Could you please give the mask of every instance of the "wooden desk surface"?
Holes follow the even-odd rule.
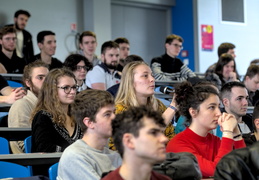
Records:
[[[26,166],[40,165],[47,164],[53,164],[60,161],[59,160],[62,154],[61,152],[59,153],[30,153],[14,154],[0,155],[0,161],[3,161],[10,162]]]
[[[0,127],[0,137],[4,137],[5,138],[9,141],[14,141],[23,140],[27,137],[31,135],[31,128],[12,128],[4,127]]]

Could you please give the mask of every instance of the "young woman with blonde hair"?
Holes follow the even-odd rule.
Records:
[[[176,104],[174,98],[168,108],[159,100],[154,96],[155,82],[152,72],[149,66],[145,62],[138,61],[129,63],[125,66],[122,72],[122,76],[119,89],[115,100],[116,110],[116,115],[126,110],[130,107],[135,107],[139,106],[144,105],[148,107],[161,113],[164,119],[167,126],[165,130],[165,134],[170,140],[174,135],[174,129],[172,125],[172,120],[177,110]],[[112,142],[110,142],[110,148],[115,149]]]

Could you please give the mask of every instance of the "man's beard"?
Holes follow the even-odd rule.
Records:
[[[16,49],[14,48],[15,49],[6,48],[6,46],[2,45],[1,44],[2,48],[2,49],[6,50],[4,51],[12,52]]]
[[[30,89],[34,94],[37,98],[38,97],[40,89],[39,89],[32,84],[32,85]]]
[[[24,30],[20,28],[19,27],[17,23],[16,21],[15,23],[15,29],[21,31],[19,30]]]
[[[107,64],[106,59],[104,59],[104,63],[109,69],[113,69],[113,70],[117,69],[118,63],[114,64]]]

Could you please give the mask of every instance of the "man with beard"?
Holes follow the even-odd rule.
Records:
[[[93,89],[106,90],[110,87],[120,82],[120,76],[116,70],[117,66],[119,62],[119,46],[116,42],[112,41],[108,41],[104,43],[103,44],[101,48],[101,55],[102,63],[98,65],[95,66],[92,70],[87,73],[86,78],[86,85],[91,88]]]
[[[39,60],[34,62],[33,62],[25,66],[24,71],[23,78],[23,82],[25,86],[28,90],[27,91],[27,96],[23,97],[23,98],[16,101],[11,107],[9,111],[8,118],[8,127],[23,128],[30,128],[31,126],[31,122],[29,122],[30,116],[32,111],[36,105],[38,99],[38,95],[46,76],[49,72],[47,64]],[[24,148],[23,143],[23,141],[19,142],[13,141],[15,142],[10,142],[11,149],[13,153],[23,153]]]
[[[56,48],[56,42],[55,33],[51,31],[42,31],[37,34],[37,40],[38,46],[40,50],[40,54],[35,55],[33,61],[40,59],[41,60],[47,64],[49,65],[49,70],[51,70],[55,68],[61,68],[63,67],[63,63],[59,60],[56,58],[51,57],[55,54]]]
[[[34,54],[32,39],[32,38],[31,34],[27,31],[25,29],[26,26],[29,18],[31,16],[29,12],[24,10],[19,10],[15,12],[14,17],[14,24],[8,25],[14,27],[16,31],[17,40],[16,43],[16,53],[18,57],[26,59],[25,60],[27,65],[29,63],[29,59],[30,60],[33,58]]]
[[[2,66],[0,73],[23,73],[23,69],[25,65],[25,63],[24,59],[18,57],[15,51],[16,45],[16,32],[14,28],[12,27],[4,26],[0,31],[0,46],[1,44],[0,58],[1,68]]]
[[[242,134],[246,134],[252,131],[253,130],[252,119],[251,115],[247,114],[248,101],[249,95],[248,97],[248,92],[244,84],[240,82],[232,81],[234,82],[229,82],[224,85],[223,86],[221,90],[221,99],[227,113],[232,114],[234,115],[238,122],[238,125],[240,130]]]

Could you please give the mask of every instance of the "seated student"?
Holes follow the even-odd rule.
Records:
[[[32,124],[32,152],[62,152],[68,146],[78,139],[82,138],[81,129],[75,121],[68,113],[70,104],[74,102],[75,97],[77,88],[76,81],[74,74],[70,70],[62,69],[54,69],[47,75],[43,84],[38,98],[38,102],[31,116]]]
[[[155,98],[154,94],[155,84],[155,80],[153,76],[150,67],[144,62],[140,61],[136,61],[128,64],[124,67],[122,73],[122,77],[119,89],[115,100],[116,110],[116,114],[119,114],[131,107],[137,107],[143,105],[148,107],[154,110],[160,112],[163,117],[167,126],[164,133],[170,140],[174,135],[174,128],[172,125],[172,120],[177,110],[174,98],[171,102],[170,106],[166,107],[161,101]],[[109,145],[110,149],[115,149],[114,145],[111,138]]]
[[[0,92],[2,95],[0,97],[0,103],[3,103],[12,104],[17,100],[22,98],[26,95],[26,91],[23,90],[22,87],[16,88],[17,89],[12,89],[8,84],[8,83],[1,74],[0,76]]]
[[[97,66],[95,65],[101,64],[101,60],[99,59],[95,53],[96,48],[98,43],[97,42],[97,38],[95,33],[91,31],[83,31],[79,37],[79,44],[80,50],[79,50],[75,53],[82,55],[88,59],[88,60],[92,65],[93,66]]]
[[[119,46],[120,51],[120,55],[119,59],[120,57],[119,63],[117,67],[117,70],[120,72],[122,72],[124,66],[126,65],[125,60],[129,55],[130,53],[130,43],[128,39],[124,37],[119,37],[115,39],[114,42],[116,42]]]
[[[89,89],[91,90],[85,90],[80,92],[76,97],[74,104],[72,104],[71,113],[77,122],[80,126],[84,134],[82,139],[78,140],[67,148],[63,153],[60,160],[58,170],[58,180],[77,180],[84,179],[99,180],[103,172],[107,172],[116,168],[121,165],[121,159],[118,153],[114,151],[109,150],[106,146],[108,138],[110,137],[112,132],[111,123],[115,116],[114,112],[115,110],[114,104],[114,100],[112,96],[109,92],[98,90]]]
[[[87,73],[86,78],[86,85],[91,88],[93,89],[106,90],[110,87],[120,82],[120,76],[117,71],[116,69],[119,61],[119,45],[113,41],[108,41],[103,43],[101,49],[101,53],[102,63],[98,65],[94,66],[92,70]]]
[[[221,55],[217,63],[214,71],[218,76],[221,81],[221,83],[222,87],[225,83],[233,81],[239,81],[239,77],[236,71],[236,64],[233,56],[229,54],[225,53]]]
[[[23,83],[26,87],[28,89],[27,91],[27,95],[23,98],[16,101],[11,107],[8,114],[8,127],[16,128],[20,127],[21,128],[29,128],[31,127],[31,123],[29,120],[32,112],[36,105],[38,98],[39,93],[45,78],[49,71],[48,69],[48,65],[43,62],[39,60],[34,62],[33,62],[25,66],[24,70],[23,79]],[[24,146],[23,141],[11,141],[10,144],[11,149],[13,153],[23,153],[24,151]]]
[[[112,133],[114,141],[116,148],[120,154],[123,159],[122,165],[114,171],[111,172],[102,179],[105,180],[131,180],[129,179],[148,180],[150,179],[155,180],[169,180],[170,178],[152,171],[153,165],[157,163],[160,163],[166,159],[166,153],[165,148],[168,140],[164,134],[163,131],[166,126],[162,117],[159,113],[147,107],[144,106],[140,107],[133,107],[116,116],[116,117],[112,122]]]
[[[173,80],[182,81],[186,80],[190,77],[194,77],[196,76],[194,72],[188,68],[186,64],[185,64],[178,58],[177,57],[182,49],[183,49],[183,38],[178,35],[174,34],[173,34],[166,36],[165,45],[165,52],[162,56],[153,58],[151,61],[151,66],[150,64],[153,73],[156,80],[169,81]]]
[[[51,31],[42,31],[37,34],[37,40],[38,46],[40,50],[40,53],[34,56],[34,58],[30,61],[34,61],[39,59],[49,65],[49,70],[51,70],[55,68],[62,68],[63,64],[61,61],[56,58],[52,57],[55,54],[56,50],[56,40],[55,33]]]
[[[193,87],[189,82],[185,82],[175,89],[176,97],[177,104],[178,102],[180,114],[185,116],[190,123],[190,126],[180,133],[175,136],[167,145],[166,152],[189,152],[195,155],[202,173],[203,177],[208,177],[213,176],[218,161],[226,154],[233,150],[233,148],[241,148],[246,146],[237,125],[237,121],[233,115],[225,113],[221,114],[219,107],[220,105],[219,95],[216,89],[210,86],[201,86]],[[223,132],[222,140],[219,138],[211,134],[210,131],[216,128],[219,124]]]
[[[145,62],[144,61],[140,56],[136,55],[131,55],[127,56],[124,60],[124,66],[129,63],[135,61],[141,61]],[[118,91],[120,83],[116,84],[106,90],[109,92],[110,92],[115,98]]]
[[[71,116],[69,113],[70,104],[74,102],[77,90],[76,80],[74,75],[72,71],[65,69],[61,68],[57,68],[50,71],[46,77],[38,97],[38,101],[36,106],[31,116],[30,121],[32,121],[32,152],[63,152],[65,148],[74,142],[82,137],[82,133],[79,126]],[[36,175],[48,175],[48,171],[49,165],[42,165],[33,167],[33,173]]]
[[[78,87],[78,92],[82,91],[83,90],[88,89],[88,88],[85,83],[85,78],[88,71],[93,67],[91,63],[83,56],[79,54],[71,54],[66,58],[64,63],[64,67],[70,69],[74,74],[76,78]]]
[[[259,100],[259,69],[259,65],[253,64],[251,64],[248,68],[243,80],[243,82],[248,91],[249,98],[248,101],[248,106],[254,106]]]
[[[235,48],[236,48],[234,44],[227,42],[223,42],[225,43],[222,43],[219,45],[217,50],[218,58],[224,53],[226,53],[232,55],[234,59],[236,56],[235,52]],[[215,69],[217,62],[209,66],[205,73],[205,75],[209,75],[207,74],[212,73],[216,70]]]
[[[243,83],[239,82],[228,82],[222,87],[221,92],[221,97],[222,103],[224,106],[226,112],[234,115],[238,123],[239,128],[242,134],[251,133],[249,132],[253,131],[252,118],[250,114],[247,114],[248,100],[248,92]]]
[[[0,30],[0,65],[1,63],[0,73],[23,73],[24,65],[25,67],[26,63],[24,59],[17,56],[16,51],[16,40],[17,42],[16,32],[14,28],[15,27],[13,27],[6,26],[1,29]]]
[[[259,141],[259,105],[257,105],[254,109],[252,118],[253,122],[252,124],[253,126],[253,131],[247,134],[243,134],[243,137],[247,146],[249,146],[255,143],[255,142]]]

